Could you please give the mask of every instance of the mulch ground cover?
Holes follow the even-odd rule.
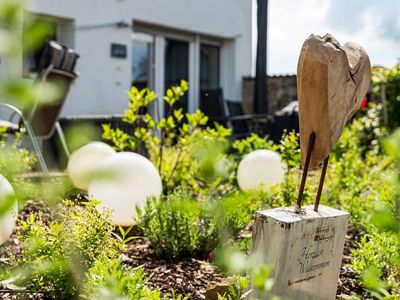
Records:
[[[144,271],[149,277],[149,285],[160,290],[165,295],[169,295],[172,289],[177,294],[186,295],[190,295],[189,299],[205,299],[206,290],[211,286],[226,286],[227,280],[224,274],[220,273],[216,269],[210,262],[191,258],[187,258],[174,261],[169,261],[156,256],[152,248],[143,236],[128,243],[127,248],[123,253],[123,259],[124,263],[134,268],[142,267]],[[351,258],[351,251],[357,247],[357,242],[363,234],[358,232],[350,225],[346,237],[345,247],[338,286],[337,299],[350,299],[352,295],[357,295],[363,299],[369,298],[368,294],[364,292],[362,288],[356,280],[356,273],[350,268]],[[26,290],[17,290],[11,285],[0,285],[0,299],[46,299],[45,295],[40,293],[31,293]],[[18,219],[26,219],[30,212],[43,211],[42,218],[50,218],[50,212],[42,205],[35,202],[29,201],[19,215]],[[7,244],[11,245],[12,253],[17,259],[20,252],[20,244],[14,232]],[[0,253],[0,268],[6,267],[10,264],[10,260],[5,253]]]

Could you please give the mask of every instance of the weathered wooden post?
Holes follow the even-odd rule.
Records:
[[[252,256],[256,262],[273,266],[272,276],[275,282],[270,294],[288,297],[292,299],[335,299],[343,251],[348,219],[348,213],[319,204],[330,152],[340,136],[346,123],[359,108],[369,86],[371,74],[370,62],[367,53],[358,44],[348,43],[342,46],[329,33],[323,37],[312,35],[304,42],[299,59],[297,79],[299,104],[300,140],[303,174],[296,206],[289,208],[280,208],[257,212],[253,233]],[[315,205],[301,207],[308,170],[317,168],[323,161],[323,165]],[[260,299],[268,299],[269,293],[259,294],[256,290],[254,296]]]

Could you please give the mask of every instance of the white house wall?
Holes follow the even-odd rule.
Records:
[[[63,115],[76,114],[105,114],[122,113],[127,105],[127,98],[125,92],[131,85],[131,61],[132,27],[118,28],[114,26],[99,28],[85,28],[86,25],[97,25],[124,21],[132,25],[132,21],[162,27],[169,28],[184,32],[217,38],[223,41],[222,57],[221,80],[225,98],[239,100],[241,96],[241,89],[242,77],[251,75],[251,0],[67,0],[33,0],[30,4],[29,10],[35,13],[47,15],[65,19],[67,25],[62,26],[60,37],[71,46],[72,44],[80,55],[77,68],[80,76],[74,85],[62,113]],[[111,58],[110,53],[111,43],[120,43],[128,46],[127,59]]]

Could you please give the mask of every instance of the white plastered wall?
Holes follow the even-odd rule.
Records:
[[[33,0],[30,4],[29,10],[35,13],[47,15],[71,21],[61,24],[60,39],[74,47],[81,56],[77,66],[80,76],[74,85],[62,113],[63,115],[76,114],[105,114],[122,113],[127,105],[127,98],[124,92],[130,87],[131,79],[131,41],[132,27],[118,28],[112,26],[96,27],[96,25],[116,23],[120,20],[130,24],[135,21],[190,34],[215,37],[223,42],[221,67],[221,83],[224,90],[224,94],[226,99],[240,100],[242,77],[251,75],[251,0],[107,0]],[[128,48],[126,59],[114,58],[110,57],[110,48],[112,43],[126,44]]]

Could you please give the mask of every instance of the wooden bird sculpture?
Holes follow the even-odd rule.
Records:
[[[330,33],[324,36],[312,35],[303,43],[299,59],[297,73],[297,80],[299,107],[300,139],[300,144],[302,156],[302,165],[304,166],[311,134],[315,133],[315,142],[311,153],[309,169],[313,170],[328,157],[333,147],[340,137],[346,123],[359,110],[362,100],[366,94],[370,84],[371,74],[370,60],[365,50],[357,44],[349,42],[342,46]]]

